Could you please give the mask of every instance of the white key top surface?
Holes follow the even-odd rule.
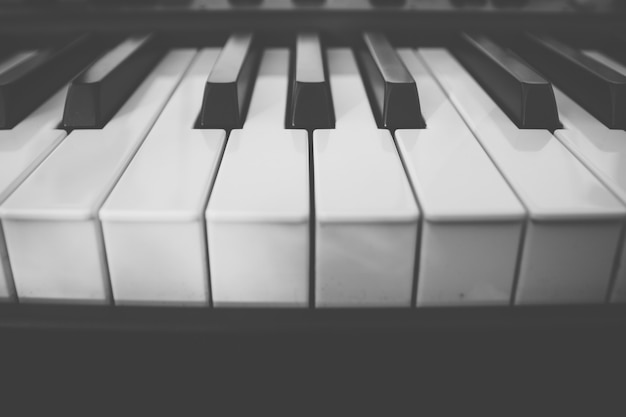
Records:
[[[417,306],[447,305],[508,304],[512,293],[521,235],[525,218],[525,210],[506,182],[422,63],[411,49],[397,51],[417,83],[423,116],[427,122],[427,129],[396,130],[396,138],[400,153],[408,172],[422,210],[423,218],[417,288]]]
[[[593,172],[626,205],[626,132],[622,130],[613,130],[608,128],[558,89],[555,89],[555,96],[563,129],[555,131],[555,136]],[[626,302],[626,246],[622,240],[622,251],[617,260],[615,280],[610,300],[614,302]]]
[[[418,52],[475,135],[522,201],[531,217],[527,225],[515,299],[520,304],[555,303],[587,303],[603,301],[611,278],[613,261],[618,245],[620,226],[625,210],[618,200],[557,140],[547,131],[518,129],[449,53],[441,49],[425,49]]]
[[[66,136],[66,132],[56,128],[62,118],[64,101],[67,88],[63,88],[12,129],[6,130],[0,130],[0,204],[4,201],[17,187]],[[15,298],[15,291],[10,264],[6,248],[2,227],[0,225],[0,300]]]
[[[100,212],[113,295],[116,304],[160,304],[207,305],[210,299],[205,234],[204,212],[210,189],[225,142],[225,131],[193,128],[202,100],[206,79],[220,51],[216,48],[208,48],[200,52],[144,142],[103,206]]]
[[[267,49],[263,55],[246,120],[242,129],[231,131],[206,211],[210,274],[214,306],[244,305],[289,306],[307,306],[309,296],[309,191],[308,138],[305,130],[289,130],[284,128],[288,81],[288,49]]]
[[[377,128],[353,54],[349,49],[330,49],[327,53],[331,88],[336,118],[336,130],[316,130],[313,135],[316,221],[316,262],[315,269],[316,305],[323,307],[388,306],[410,306],[412,292],[419,211],[390,133]]]
[[[143,140],[182,76],[196,51],[190,50],[177,50],[167,54],[114,117],[103,129],[73,131],[0,207],[8,250],[18,296],[22,301],[35,300],[105,303],[111,298],[99,223],[96,217],[97,211]]]

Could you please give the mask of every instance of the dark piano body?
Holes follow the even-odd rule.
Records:
[[[474,353],[494,342],[510,355],[523,350],[522,345],[529,340],[546,342],[547,346],[581,346],[595,338],[598,352],[613,344],[626,329],[626,306],[618,304],[587,305],[385,309],[300,309],[141,307],[58,305],[2,303],[0,307],[0,344],[62,343],[87,342],[115,345],[115,340],[154,346],[185,340],[195,356],[203,355],[198,347],[221,346],[220,354],[229,354],[228,340],[240,347],[239,354],[249,354],[256,342],[266,354],[286,353],[288,345],[293,357],[318,349],[320,355],[329,357],[338,352],[350,356],[348,347],[409,357],[421,347],[431,354],[436,354],[440,346],[473,346]],[[71,34],[89,32],[106,39],[139,32],[159,32],[164,42],[174,46],[222,45],[232,32],[240,30],[254,31],[266,45],[283,45],[299,31],[317,31],[327,45],[353,45],[365,30],[383,32],[397,46],[445,46],[462,32],[477,30],[494,35],[506,36],[526,31],[552,33],[569,37],[577,42],[595,44],[626,29],[626,6],[619,1],[602,3],[598,6],[576,6],[569,0],[405,0],[325,0],[139,0],[117,1],[80,0],[2,0],[0,4],[0,37],[30,44]],[[120,341],[116,351],[122,357]]]

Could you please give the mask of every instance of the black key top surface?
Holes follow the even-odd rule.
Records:
[[[558,40],[550,37],[528,34],[519,42],[517,47],[520,54],[551,80],[554,84],[589,112],[605,124],[608,128],[622,129],[626,128],[626,77],[601,63],[585,55],[581,52]]]
[[[556,104],[551,84],[512,52],[500,46],[484,36],[463,34],[461,44],[452,50],[457,58],[519,128],[554,130],[560,126]]]
[[[296,44],[295,61],[295,67],[291,74],[293,78],[290,93],[287,128],[320,129],[335,128],[335,119],[329,83],[324,68],[323,55],[319,36],[311,33],[298,35]]]
[[[126,100],[160,59],[165,51],[157,45],[156,36],[150,35],[132,37],[122,42],[104,54],[72,81],[68,93],[64,109],[63,126],[67,128],[102,128],[120,108]]]
[[[426,125],[421,114],[419,99],[416,83],[384,35],[377,33],[364,33],[365,49],[359,52],[359,56],[363,75],[372,102],[372,107],[379,127],[393,130],[407,128],[422,128]]]
[[[42,103],[94,59],[101,51],[89,35],[83,35],[58,48],[50,48],[39,51],[30,58],[21,62],[0,74],[0,128],[7,129],[11,128]]]
[[[208,78],[205,88],[203,101],[198,124],[199,128],[233,129],[242,127],[249,102],[259,60],[259,55],[253,46],[253,35],[249,33],[237,33],[230,37],[218,58]]]

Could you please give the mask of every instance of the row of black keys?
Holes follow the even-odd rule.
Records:
[[[560,126],[552,86],[545,76],[610,128],[626,129],[626,76],[585,55],[581,52],[554,38],[527,34],[519,38],[514,44],[505,46],[484,36],[464,34],[460,42],[452,48],[454,54],[498,104],[520,128],[556,129]],[[92,39],[86,34],[61,47],[43,50],[0,73],[0,128],[10,129],[74,76],[68,91],[62,125],[67,129],[103,128],[165,52],[154,35],[132,37],[106,51],[93,47]],[[365,33],[363,37],[363,48],[357,48],[358,60],[375,116],[380,127],[393,130],[403,128],[426,128],[427,121],[421,116],[418,89],[414,80],[385,36],[379,33]],[[233,34],[224,47],[206,83],[205,93],[196,128],[239,129],[243,124],[260,57],[252,34]],[[301,34],[297,38],[291,70],[290,90],[285,124],[287,128],[317,129],[334,127],[334,114],[323,50],[319,36],[312,34]]]

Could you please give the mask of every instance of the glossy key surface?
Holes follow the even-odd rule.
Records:
[[[373,111],[379,127],[392,130],[404,128],[422,128],[426,126],[421,113],[417,87],[411,75],[399,58],[389,42],[382,33],[365,33],[363,37],[366,48],[358,51],[363,78],[369,91]]]
[[[104,54],[100,57],[72,81],[68,92],[63,119],[63,126],[68,129],[81,128],[101,128],[105,125],[163,55],[164,51],[157,46],[155,35],[134,36],[122,42]]]
[[[235,129],[243,126],[245,115],[255,79],[255,74],[258,64],[258,51],[254,50],[253,42],[254,38],[251,33],[235,33],[229,38],[208,77],[204,90],[204,97],[201,107],[198,123],[199,128]]]
[[[553,82],[560,89],[571,97],[608,127],[620,129],[626,128],[626,76],[587,56],[580,51],[552,37],[527,34],[518,50],[520,54]]]
[[[55,148],[66,136],[66,132],[57,128],[58,122],[62,114],[67,87],[64,87],[12,129],[0,130],[0,205],[22,183]],[[12,271],[6,247],[4,235],[0,225],[0,300],[16,300]]]
[[[465,67],[489,94],[492,98],[519,128],[555,130],[559,125],[557,110],[551,84],[531,67],[509,50],[500,46],[485,36],[463,34],[460,44],[454,48],[455,55]]]
[[[314,129],[333,128],[335,123],[335,118],[329,84],[324,67],[324,56],[319,35],[311,33],[298,34],[295,51],[295,67],[292,72],[292,76],[287,125],[293,128]]]
[[[352,51],[348,49],[330,49],[328,53],[330,80],[337,120],[335,129],[313,131],[314,194],[316,222],[315,229],[315,301],[317,307],[373,307],[410,306],[413,291],[416,248],[420,213],[392,137],[388,130],[378,129]]]
[[[164,305],[209,305],[210,295],[204,213],[207,200],[225,144],[225,132],[221,130],[194,129],[196,111],[202,100],[203,87],[208,74],[220,51],[217,47],[201,50],[134,158],[98,213],[101,219],[114,300],[117,305],[137,304]]]
[[[100,224],[97,215],[98,210],[136,152],[177,85],[194,55],[196,50],[172,50],[149,75],[104,129],[74,130],[11,195],[0,207],[0,211],[17,293],[21,302],[28,301],[87,303],[111,303],[111,293]]]
[[[626,131],[610,129],[562,92],[557,89],[555,93],[563,128],[555,132],[556,137],[575,155],[626,205]],[[615,302],[626,302],[626,247],[622,241],[622,248],[615,261],[616,268],[612,290],[609,296],[609,300]]]
[[[432,76],[412,50],[405,49],[397,51],[411,73],[422,93],[422,110],[430,122],[427,129],[396,130],[395,135],[400,153],[420,205],[423,217],[419,255],[416,298],[418,306],[485,305],[505,305],[510,302],[516,271],[519,250],[526,213],[521,203]]]
[[[86,66],[100,51],[89,36],[83,35],[57,47],[39,50],[33,55],[21,61],[0,74],[0,129],[6,129],[13,127]]]
[[[305,307],[309,304],[310,247],[309,159],[307,131],[297,129],[286,129],[284,124],[287,99],[289,54],[288,49],[269,49],[264,51],[247,118],[243,128],[231,130],[206,211],[210,273],[214,306],[252,306]]]
[[[545,130],[519,129],[498,107],[488,95],[451,55],[448,51],[441,49],[420,49],[418,52],[443,88],[449,98],[522,202],[530,216],[526,227],[514,298],[516,304],[596,303],[604,301],[613,273],[613,262],[619,247],[620,232],[626,209],[621,203],[560,141]]]

